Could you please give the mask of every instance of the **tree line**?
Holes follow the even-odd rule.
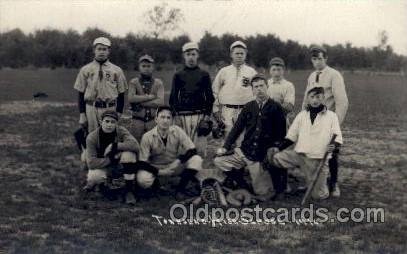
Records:
[[[146,53],[152,55],[159,65],[167,62],[178,64],[182,62],[181,48],[184,43],[191,40],[187,35],[181,35],[171,38],[159,38],[152,36],[129,33],[123,37],[112,36],[107,32],[97,28],[89,28],[81,34],[74,30],[63,31],[54,29],[43,29],[27,34],[23,33],[20,29],[16,29],[0,33],[0,67],[22,68],[30,66],[55,68],[59,67],[72,68],[78,68],[90,61],[93,55],[92,50],[92,42],[96,37],[105,36],[112,40],[111,61],[125,69],[133,69],[137,67],[137,60],[139,56]],[[308,46],[292,40],[283,41],[277,36],[272,34],[249,36],[243,37],[229,33],[218,36],[206,32],[199,42],[200,48],[200,60],[203,64],[220,66],[229,62],[229,45],[236,40],[243,40],[249,47],[248,62],[254,66],[267,68],[269,60],[276,56],[282,57],[286,62],[289,69],[306,69],[311,67],[309,57]],[[407,57],[395,53],[390,45],[387,45],[387,38],[377,46],[368,48],[364,47],[356,47],[349,43],[333,45],[323,45],[328,49],[329,63],[338,68],[350,70],[363,69],[374,71],[406,71]]]

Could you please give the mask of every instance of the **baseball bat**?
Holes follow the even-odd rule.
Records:
[[[312,180],[306,191],[306,192],[302,200],[301,205],[302,207],[307,202],[311,194],[320,175],[324,166],[325,162],[326,161],[329,154],[330,153],[326,152],[325,153],[322,159],[319,164],[313,179]],[[337,136],[336,134],[333,134],[329,144],[333,144]]]

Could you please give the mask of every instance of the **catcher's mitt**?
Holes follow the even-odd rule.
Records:
[[[218,139],[223,138],[225,135],[225,128],[226,128],[225,124],[221,121],[216,121],[215,125],[212,130],[212,134],[213,138]]]
[[[210,206],[214,206],[216,207],[223,206],[227,206],[227,203],[225,195],[219,183],[219,182],[214,179],[210,178],[211,179],[207,179],[202,182],[201,194],[200,196],[202,201]]]
[[[208,136],[211,132],[213,128],[213,123],[209,118],[208,120],[202,119],[199,123],[197,129],[197,135],[200,136]]]

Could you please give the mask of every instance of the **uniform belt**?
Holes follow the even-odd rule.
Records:
[[[228,108],[239,109],[244,107],[244,105],[238,105],[224,104],[224,106]]]
[[[87,104],[91,106],[93,106],[97,108],[107,108],[116,106],[116,101],[107,102],[101,101],[86,101],[86,105]]]

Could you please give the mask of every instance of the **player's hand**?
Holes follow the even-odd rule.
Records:
[[[86,126],[87,128],[88,123],[87,118],[85,113],[80,113],[79,122],[80,125],[85,128]]]
[[[267,152],[267,161],[270,162],[272,161],[275,154],[279,152],[279,149],[276,147],[272,147],[268,149]]]
[[[104,152],[104,155],[105,157],[109,155],[109,154],[112,150],[112,144],[109,144],[106,148]]]
[[[214,112],[213,115],[213,116],[217,122],[222,122],[222,118],[221,113],[219,110],[218,112]]]
[[[152,99],[150,100],[156,99],[156,95],[152,94],[149,94],[148,97],[148,99]]]
[[[173,171],[181,166],[181,161],[178,159],[177,159],[171,163],[167,168],[171,169]]]
[[[216,152],[217,157],[218,156],[221,156],[225,154],[226,154],[227,151],[226,148],[222,147],[220,148],[218,148]]]
[[[327,147],[327,152],[330,153],[334,152],[335,148],[336,148],[335,144],[329,144]]]

